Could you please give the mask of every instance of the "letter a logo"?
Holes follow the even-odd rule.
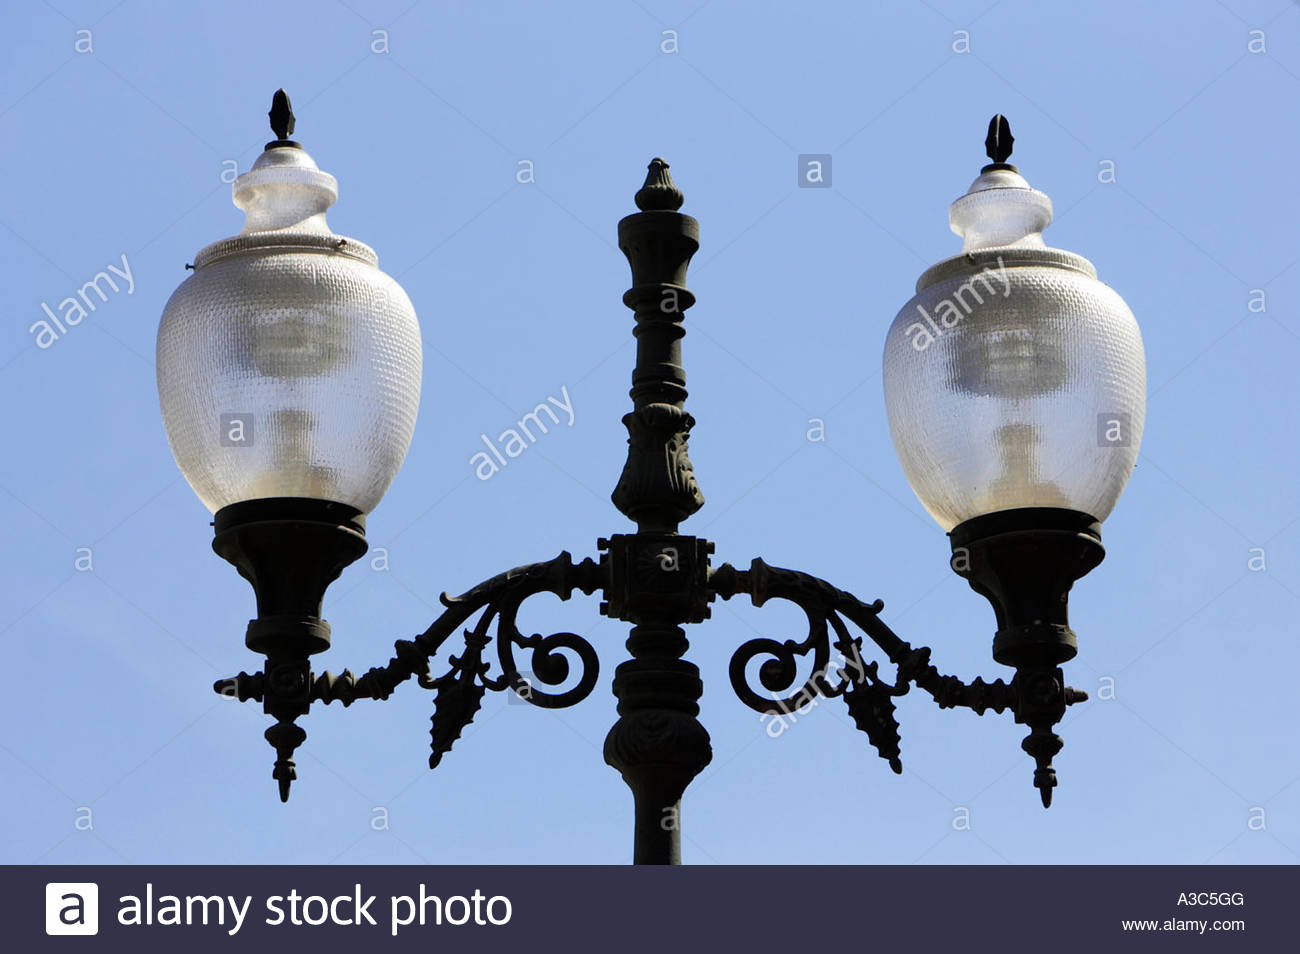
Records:
[[[98,931],[98,885],[94,883],[46,883],[45,919],[47,935],[96,935]]]

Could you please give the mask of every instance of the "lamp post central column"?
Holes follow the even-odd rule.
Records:
[[[604,748],[605,762],[618,769],[633,792],[635,807],[634,864],[680,864],[680,800],[687,785],[712,759],[709,735],[697,719],[703,687],[697,667],[682,658],[688,647],[682,624],[702,621],[709,616],[707,583],[709,543],[678,533],[678,524],[705,503],[688,456],[687,442],[694,419],[683,409],[687,393],[681,359],[684,311],[695,302],[685,283],[689,260],[698,248],[698,222],[676,211],[684,200],[662,159],[655,159],[635,200],[641,211],[619,222],[619,245],[632,266],[633,284],[623,302],[635,312],[637,351],[631,394],[635,408],[622,419],[629,432],[628,458],[612,498],[619,510],[638,524],[638,532],[600,541],[610,565],[609,602],[601,606],[605,615],[634,623],[626,646],[633,657],[617,668],[613,684],[620,717],[608,734]]]

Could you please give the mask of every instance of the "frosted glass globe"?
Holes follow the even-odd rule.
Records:
[[[884,391],[892,438],[906,476],[918,498],[945,531],[978,515],[1017,508],[1050,507],[1080,511],[1102,521],[1112,511],[1134,466],[1142,434],[1145,406],[1145,358],[1135,317],[1118,294],[1097,279],[1093,265],[1080,256],[1045,246],[1040,233],[1051,221],[1051,202],[1010,167],[1000,164],[988,168],[949,212],[952,227],[964,240],[963,253],[929,269],[917,283],[917,294],[900,310],[887,335],[883,365]]]
[[[402,464],[414,429],[420,394],[422,363],[420,330],[414,310],[402,287],[378,268],[377,255],[365,244],[330,233],[324,214],[337,197],[337,183],[298,146],[268,148],[252,168],[233,182],[234,201],[247,215],[241,235],[206,247],[196,256],[194,273],[175,291],[165,308],[157,337],[157,378],[163,420],[176,462],[202,502],[213,512],[239,501],[269,497],[308,497],[342,502],[369,513],[378,503]]]

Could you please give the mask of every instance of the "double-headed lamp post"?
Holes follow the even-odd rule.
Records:
[[[259,701],[276,721],[266,732],[282,801],[296,776],[293,753],[307,735],[295,722],[312,704],[386,698],[410,676],[434,693],[431,767],[436,766],[475,715],[487,690],[508,690],[543,708],[567,707],[587,698],[599,678],[597,651],[576,633],[524,636],[515,623],[519,607],[532,594],[601,594],[600,613],[633,624],[612,684],[619,717],[605,740],[604,759],[620,772],[635,796],[634,862],[680,862],[680,798],[712,756],[709,735],[697,719],[703,686],[682,626],[707,620],[714,599],[789,600],[804,610],[810,629],[803,640],[752,639],[735,650],[728,674],[739,699],[760,713],[787,714],[819,696],[843,697],[856,724],[896,772],[902,772],[894,700],[917,684],[941,706],[1010,712],[1031,731],[1024,742],[1045,807],[1057,782],[1051,759],[1063,745],[1053,727],[1084,694],[1065,685],[1061,667],[1078,649],[1067,619],[1067,592],[1104,557],[1099,532],[1134,466],[1144,413],[1145,368],[1140,334],[1131,312],[1083,257],[1043,245],[1052,204],[1009,164],[1011,132],[1000,115],[989,126],[989,164],[949,212],[963,252],[928,269],[886,336],[884,382],[891,432],[908,481],[952,540],[952,568],[992,603],[997,619],[993,659],[1016,670],[1011,682],[965,682],[936,670],[928,649],[909,646],[880,619],[883,602],[865,603],[819,578],[753,560],[747,569],[709,563],[715,545],[678,529],[704,503],[686,448],[692,426],[681,356],[688,262],[698,247],[697,220],[678,212],[684,197],[658,158],[617,231],[634,278],[623,302],[634,311],[637,347],[626,463],[611,499],[638,529],[598,540],[599,558],[574,562],[568,553],[496,575],[458,597],[442,596],[446,611],[415,639],[397,641],[393,659],[361,676],[313,672],[309,657],[330,648],[330,627],[320,615],[325,588],[366,551],[365,520],[396,475],[413,433],[420,388],[422,343],[412,304],[367,245],[332,233],[324,218],[338,187],[291,138],[295,119],[281,90],[269,114],[277,138],[233,185],[234,201],[247,215],[241,235],[205,247],[166,307],[158,334],[158,381],[163,419],[178,466],[214,517],[214,549],[253,584],[258,605],[245,644],[267,658],[262,670],[216,682],[218,693]],[[865,634],[897,668],[892,683],[860,654]],[[527,652],[531,681],[520,674],[515,652]],[[432,660],[459,633],[439,669]]]

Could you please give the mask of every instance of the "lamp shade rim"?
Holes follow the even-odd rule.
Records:
[[[274,522],[304,522],[336,525],[364,536],[367,513],[350,504],[321,498],[297,497],[256,497],[235,502],[216,511],[212,524],[217,534],[248,524]]]
[[[196,255],[194,265],[196,270],[220,260],[245,253],[273,254],[278,251],[287,252],[311,252],[335,254],[348,257],[378,268],[378,256],[371,247],[357,240],[339,235],[289,229],[254,233],[232,237],[207,245]]]
[[[1089,260],[1078,254],[1050,247],[1003,246],[977,250],[948,258],[926,269],[917,280],[916,289],[918,293],[946,279],[990,269],[1025,267],[1053,267],[1081,273],[1090,278],[1097,279],[1097,270]]]
[[[988,512],[966,519],[947,532],[954,548],[965,546],[975,541],[1004,534],[1031,531],[1062,531],[1078,533],[1100,540],[1101,520],[1088,513],[1068,508],[1050,507],[1018,507]]]

